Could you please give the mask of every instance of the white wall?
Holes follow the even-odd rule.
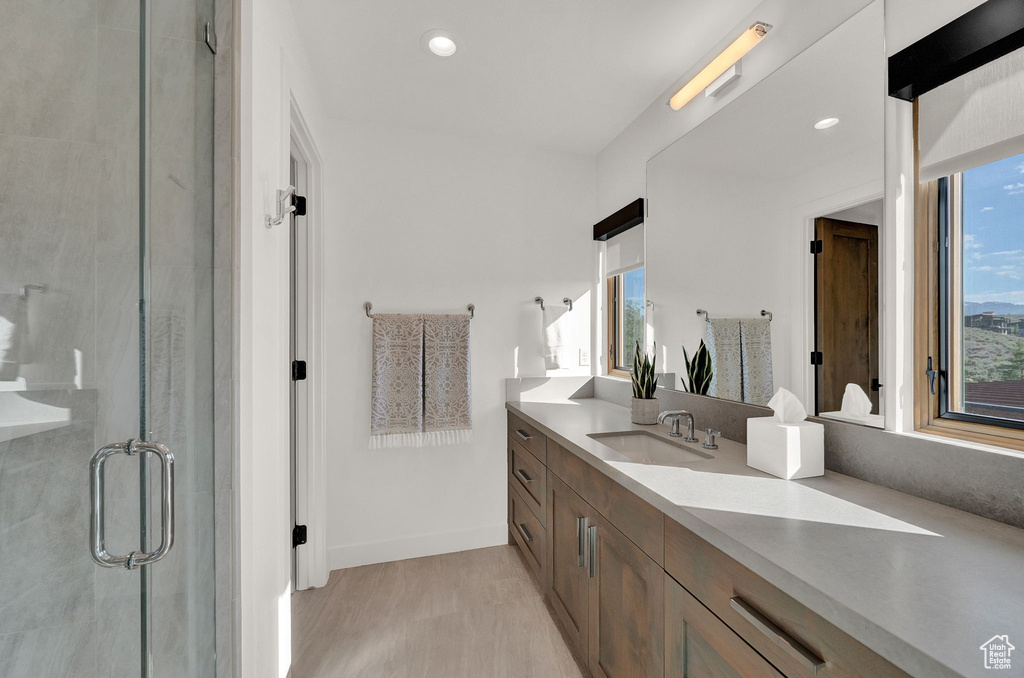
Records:
[[[324,235],[326,386],[329,562],[331,569],[506,543],[506,448],[503,378],[544,375],[541,347],[541,310],[532,300],[538,295],[555,306],[567,295],[576,301],[571,317],[581,346],[589,346],[591,263],[590,230],[594,220],[594,158],[541,151],[501,143],[343,121],[331,121],[330,160],[325,179],[327,223]],[[361,307],[368,299],[378,312],[458,312],[474,302],[477,314],[471,325],[474,439],[470,444],[414,449],[369,450],[371,321]],[[590,368],[581,366],[558,374],[590,374]]]
[[[237,295],[239,307],[237,387],[238,434],[239,614],[239,675],[256,678],[286,676],[291,662],[290,575],[288,369],[288,263],[289,243],[286,225],[266,230],[263,217],[274,209],[276,190],[288,186],[289,128],[290,99],[294,95],[315,137],[322,136],[324,122],[315,84],[304,79],[310,73],[299,32],[286,0],[242,0],[240,9],[239,112],[240,180]]]

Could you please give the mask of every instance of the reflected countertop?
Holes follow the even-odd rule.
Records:
[[[746,466],[746,446],[719,437],[715,457],[672,467],[628,462],[587,434],[643,429],[667,438],[668,425],[642,426],[631,424],[629,409],[595,398],[548,402],[508,402],[506,408],[529,421],[562,446],[908,673],[924,677],[986,675],[980,646],[994,635],[1008,634],[1011,643],[1024,644],[1024,530],[829,471],[823,477],[784,481]],[[1024,652],[1020,656],[1005,675],[1024,675]],[[698,430],[715,423],[697,421]]]

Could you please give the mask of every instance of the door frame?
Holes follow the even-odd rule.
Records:
[[[296,252],[297,274],[304,275],[305,298],[295,298],[301,307],[296,314],[297,321],[302,322],[306,338],[307,375],[305,381],[295,382],[297,398],[296,407],[295,474],[292,480],[296,523],[307,525],[307,543],[295,549],[295,578],[293,585],[296,590],[324,586],[328,578],[326,534],[325,440],[323,410],[324,397],[323,340],[323,258],[322,254],[323,212],[323,162],[308,125],[293,95],[290,104],[290,127],[291,153],[305,165],[305,196],[307,200],[307,213],[305,217],[305,247]]]
[[[796,231],[801,240],[792,246],[803,253],[804,263],[800,268],[802,272],[801,294],[794,296],[794,303],[801,306],[793,309],[793,318],[803,318],[803,331],[798,335],[794,332],[794,350],[798,353],[791,358],[797,366],[808,366],[811,352],[815,346],[816,318],[815,287],[815,257],[809,252],[809,243],[815,239],[815,219],[836,212],[884,199],[883,181],[875,181],[799,206],[795,215],[801,225]],[[879,228],[879,380],[885,383],[881,376],[885,374],[886,364],[884,301],[884,282],[882,272],[882,263],[885,252],[883,237],[885,226],[884,219]],[[816,370],[803,370],[802,388],[808,403],[813,403],[816,392]],[[879,392],[880,413],[885,413],[885,388]],[[886,427],[891,426],[887,420]]]

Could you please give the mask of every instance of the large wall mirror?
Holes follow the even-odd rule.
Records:
[[[647,162],[646,282],[651,340],[657,343],[658,358],[678,391],[690,386],[683,352],[693,361],[702,341],[709,347],[714,371],[705,395],[764,405],[779,386],[795,393],[809,413],[882,427],[879,316],[884,143],[883,139],[884,91],[883,2],[876,0]]]

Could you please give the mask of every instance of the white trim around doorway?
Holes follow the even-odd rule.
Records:
[[[301,251],[296,255],[304,260],[305,286],[305,312],[296,316],[305,316],[307,371],[304,405],[297,413],[299,420],[295,423],[303,432],[297,436],[294,483],[296,522],[307,526],[307,543],[297,548],[295,556],[295,588],[299,590],[326,585],[328,578],[326,535],[326,470],[323,408],[324,398],[323,357],[323,260],[322,255],[323,209],[323,163],[306,122],[293,95],[290,106],[290,132],[292,144],[306,163],[307,214],[306,221],[305,257]]]

